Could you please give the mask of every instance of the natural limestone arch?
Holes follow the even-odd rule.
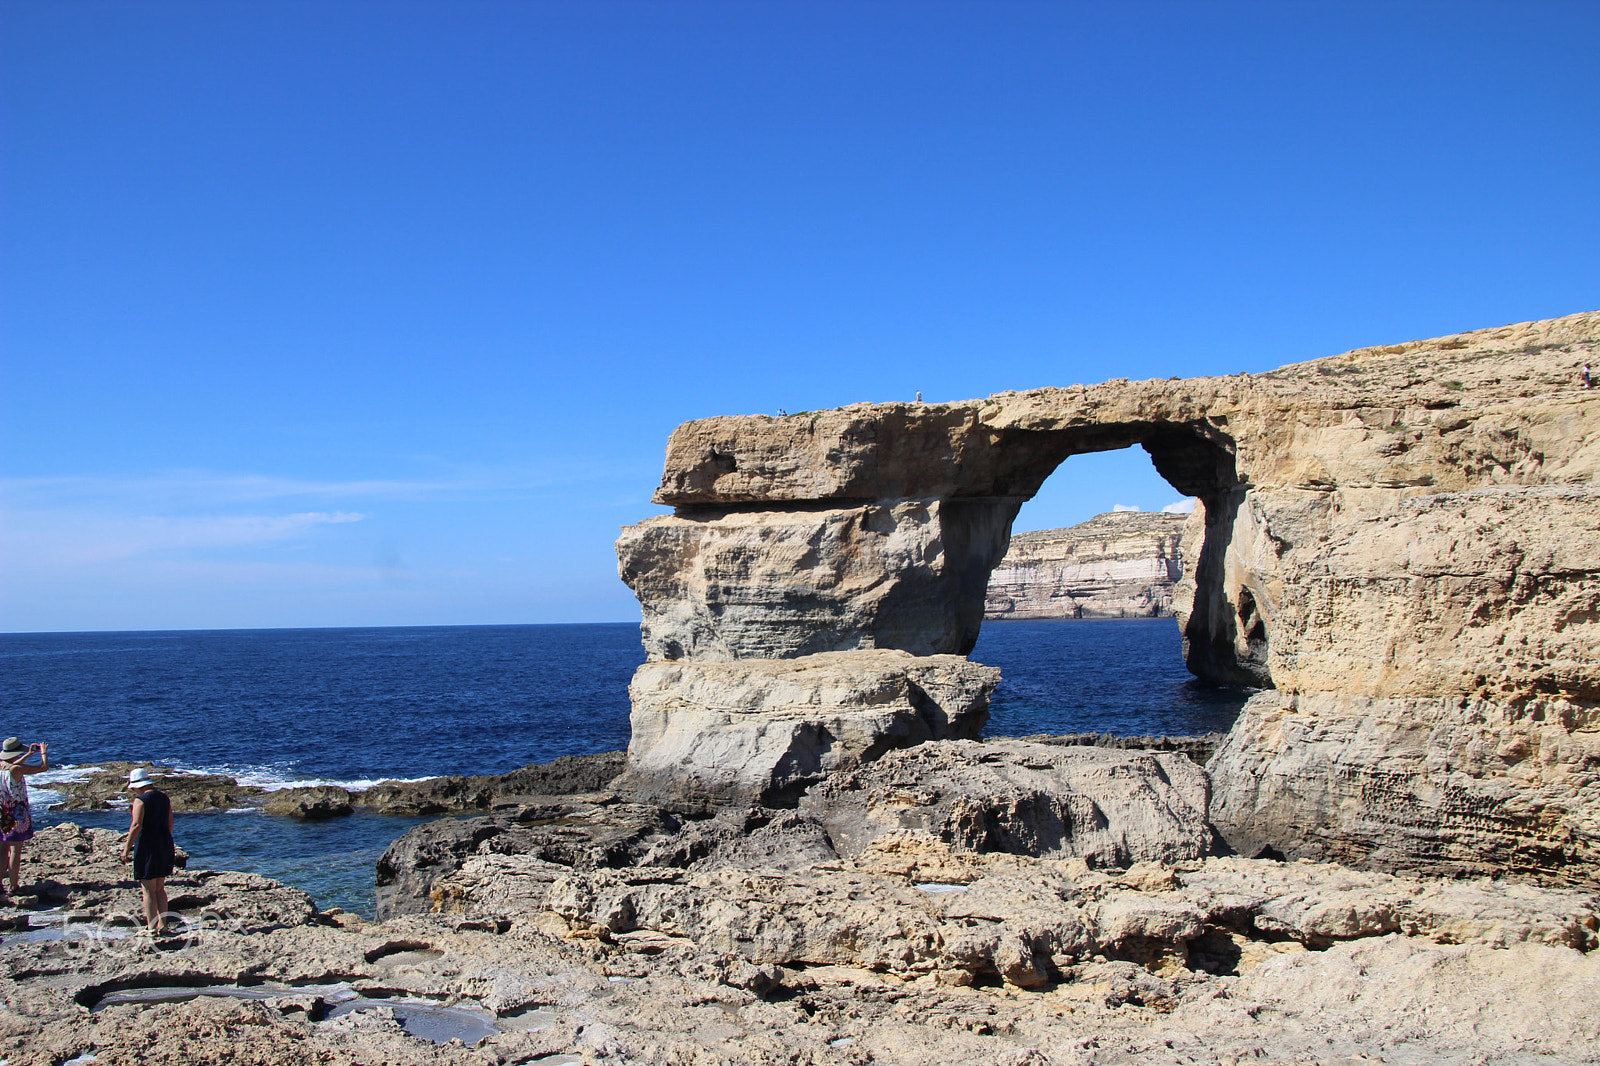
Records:
[[[1267,658],[1269,623],[1245,568],[1228,566],[1229,545],[1250,487],[1236,471],[1234,439],[1211,420],[1132,419],[1053,428],[986,427],[975,406],[862,405],[837,411],[773,420],[773,428],[834,435],[839,442],[872,441],[874,464],[870,476],[842,478],[821,498],[750,501],[725,485],[751,463],[739,435],[703,443],[698,456],[670,471],[656,501],[676,506],[675,514],[630,527],[619,542],[622,578],[638,593],[644,612],[644,641],[653,657],[667,660],[736,661],[877,648],[923,655],[970,653],[978,638],[989,575],[1004,556],[1017,511],[1061,464],[1080,454],[1143,446],[1160,474],[1180,492],[1201,501],[1186,537],[1185,556],[1197,561],[1177,594],[1187,662],[1196,676],[1219,683],[1272,687]],[[751,478],[771,481],[763,470]]]
[[[1173,486],[1202,500],[1184,550],[1197,563],[1176,596],[1190,669],[1208,679],[1273,687],[1250,701],[1211,765],[1213,823],[1237,849],[1452,873],[1521,869],[1544,876],[1600,880],[1600,818],[1591,782],[1600,747],[1600,394],[1579,387],[1575,370],[1600,351],[1600,312],[1345,354],[1260,375],[1047,388],[952,404],[864,404],[802,415],[722,417],[686,423],[672,434],[657,500],[675,511],[622,531],[619,572],[640,598],[649,660],[635,680],[632,773],[672,791],[740,797],[790,796],[863,755],[845,715],[813,738],[825,758],[796,758],[775,722],[878,707],[894,746],[981,729],[987,669],[965,661],[981,625],[983,592],[1020,505],[1070,455],[1142,445]],[[723,741],[744,734],[781,739],[772,758]],[[897,655],[940,678],[924,686],[884,657]],[[848,656],[877,655],[869,693]],[[774,766],[804,767],[778,782]]]

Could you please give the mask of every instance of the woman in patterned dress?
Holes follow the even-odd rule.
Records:
[[[23,845],[34,836],[26,776],[48,770],[47,745],[42,743],[24,746],[17,737],[9,737],[0,746],[0,897],[5,894],[4,880],[9,877],[11,894],[19,892]],[[39,765],[25,765],[26,760],[36,752],[40,758]]]

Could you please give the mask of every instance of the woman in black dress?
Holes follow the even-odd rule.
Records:
[[[136,794],[132,804],[132,824],[121,854],[122,862],[129,861],[131,851],[135,878],[141,886],[144,914],[149,932],[154,935],[162,932],[168,901],[164,883],[174,869],[175,849],[173,835],[174,817],[169,797],[154,788],[149,772],[140,767],[130,772],[128,788]]]

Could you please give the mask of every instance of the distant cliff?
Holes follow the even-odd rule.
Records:
[[[1006,554],[990,576],[984,613],[987,619],[1019,618],[1148,617],[1173,615],[1172,588],[1183,575],[1179,544],[1187,515],[1156,512],[1109,512],[1069,528],[1013,534]]]

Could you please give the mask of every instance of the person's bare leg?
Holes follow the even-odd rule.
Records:
[[[158,913],[155,909],[153,879],[139,882],[142,900],[142,914],[148,931],[155,932]]]
[[[164,885],[164,878],[154,878],[140,882],[143,899],[143,906],[147,929],[153,934],[159,934],[164,924],[164,918],[168,905],[168,898]]]
[[[168,895],[165,888],[165,878],[152,879],[152,894],[155,906],[155,923],[157,932],[163,932],[166,922],[166,916],[169,905]]]
[[[9,850],[11,854],[9,866],[9,871],[12,895],[19,891],[20,883],[20,872],[22,865],[24,843],[15,843],[10,846]]]
[[[13,845],[9,843],[0,843],[0,892],[4,892],[6,888],[4,883],[10,876],[10,868],[12,857]]]

